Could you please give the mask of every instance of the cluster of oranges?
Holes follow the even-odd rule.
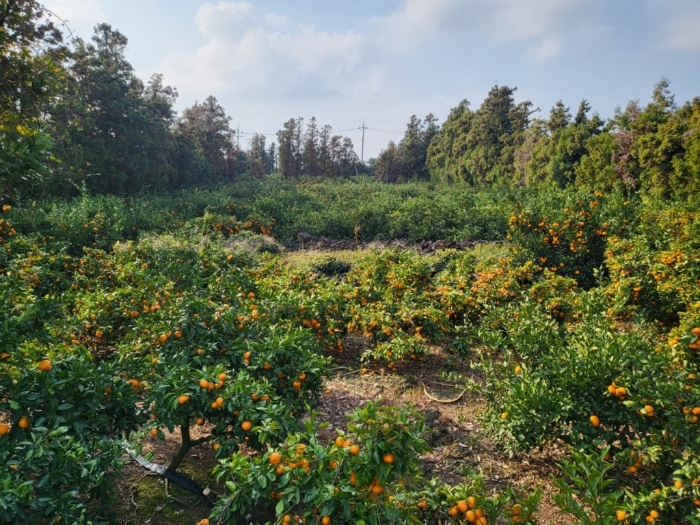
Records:
[[[459,501],[447,511],[449,516],[455,518],[462,516],[467,522],[477,525],[488,525],[488,520],[484,514],[483,510],[477,507],[476,497],[471,496],[467,498],[459,500]]]
[[[310,473],[311,467],[309,460],[305,455],[306,453],[306,445],[300,442],[290,453],[289,460],[285,462],[281,453],[277,452],[274,452],[269,455],[268,460],[269,464],[275,467],[275,472],[277,475],[281,475],[288,471],[299,468],[303,469],[306,474]]]

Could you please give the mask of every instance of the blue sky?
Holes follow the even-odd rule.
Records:
[[[466,98],[477,108],[493,84],[517,86],[517,100],[530,99],[544,117],[559,98],[574,112],[584,97],[603,118],[611,116],[616,106],[623,106],[630,100],[648,101],[654,85],[663,76],[669,79],[678,103],[700,96],[700,0],[334,0],[251,0],[247,1],[153,0],[45,0],[45,5],[66,20],[78,36],[89,38],[96,23],[107,22],[130,38],[127,56],[142,79],[158,71],[179,93],[179,110],[214,94],[241,131],[274,134],[289,117],[316,117],[320,124],[331,124],[336,131],[358,127],[366,119],[365,159],[377,155],[390,139],[399,140],[412,113],[423,117],[431,111],[442,123],[453,107]],[[356,129],[342,133],[352,137],[359,155],[361,132]],[[241,135],[242,147],[249,136]]]

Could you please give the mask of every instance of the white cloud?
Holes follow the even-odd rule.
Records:
[[[379,29],[382,44],[394,50],[402,50],[411,49],[434,37],[449,20],[450,16],[460,9],[460,0],[433,0],[429,2],[424,0],[405,0],[404,5],[386,17],[371,19],[371,23]]]
[[[697,1],[683,0],[677,0],[673,2],[658,0],[649,0],[649,17],[656,30],[657,34],[665,47],[675,50],[688,51],[695,51],[700,50],[700,5]]]
[[[534,2],[527,0],[498,0],[493,3],[495,10],[495,24],[493,28],[493,34],[498,40],[514,41],[542,37],[551,37],[552,33],[560,32],[572,13],[584,4],[582,0],[538,0]]]
[[[249,16],[253,8],[252,4],[244,1],[240,2],[231,2],[221,1],[216,4],[207,3],[202,5],[197,11],[194,21],[199,31],[204,35],[217,34],[231,28],[231,25],[243,20]]]
[[[692,51],[700,50],[700,10],[685,16],[671,21],[669,25],[669,36],[667,41],[670,47],[674,49]]]
[[[195,15],[195,24],[207,40],[206,44],[190,54],[173,53],[165,57],[160,67],[168,81],[178,86],[181,92],[200,93],[203,89],[233,93],[244,98],[259,98],[267,94],[285,98],[299,99],[327,97],[337,92],[335,84],[345,82],[361,62],[364,36],[354,31],[337,32],[321,31],[312,26],[295,25],[284,17],[274,13],[259,11],[247,2],[222,2],[203,4]]]
[[[385,18],[372,18],[371,23],[378,28],[383,45],[395,51],[404,51],[412,49],[431,39],[447,34],[457,35],[466,32],[480,35],[496,43],[530,42],[536,40],[529,54],[541,61],[550,58],[558,53],[560,46],[555,44],[568,30],[567,26],[578,20],[574,18],[581,8],[595,4],[597,0],[539,0],[535,2],[528,0],[436,0],[428,2],[424,0],[405,0],[403,6]]]
[[[559,39],[555,37],[546,37],[541,41],[530,49],[528,54],[531,59],[537,61],[545,61],[557,55],[561,48],[561,44]]]
[[[99,23],[108,21],[102,6],[98,0],[46,0],[44,3],[45,7],[62,19],[66,21],[70,30],[78,34],[85,35],[91,35],[93,27]]]

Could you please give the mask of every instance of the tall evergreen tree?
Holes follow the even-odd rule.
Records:
[[[146,87],[135,75],[132,67],[124,55],[128,39],[107,24],[99,24],[90,43],[78,40],[70,56],[71,60],[66,88],[53,110],[52,131],[57,141],[57,155],[61,156],[68,175],[78,181],[83,180],[92,191],[99,193],[125,194],[147,187],[166,187],[173,180],[172,151],[169,129],[173,122],[174,112],[172,105],[177,95],[174,89],[163,86],[161,77],[154,76]]]
[[[279,169],[283,178],[298,178],[301,174],[295,170],[297,166],[295,161],[297,154],[295,138],[297,135],[297,120],[292,118],[284,123],[283,129],[277,132]]]
[[[201,155],[200,164],[200,172],[197,177],[197,182],[206,182],[220,180],[232,180],[236,173],[235,164],[237,156],[233,146],[234,132],[230,127],[230,118],[214,96],[210,96],[201,103],[196,102],[192,107],[185,109],[177,125],[177,133],[193,146],[194,150]]]

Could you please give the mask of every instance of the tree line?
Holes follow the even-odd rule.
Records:
[[[0,186],[0,196],[26,192],[48,195],[70,195],[87,188],[90,193],[122,195],[156,189],[202,185],[232,180],[244,173],[259,178],[278,170],[278,149],[274,142],[267,146],[265,134],[253,133],[246,151],[238,147],[240,140],[231,126],[231,118],[213,95],[177,114],[175,107],[178,95],[176,88],[164,84],[162,75],[155,74],[145,83],[137,77],[125,54],[128,38],[107,24],[98,24],[90,41],[77,38],[66,44],[62,33],[40,3],[35,0],[3,0],[0,4]],[[303,173],[315,176],[337,176],[351,174],[357,159],[350,139],[333,134],[329,125],[318,130],[313,118],[302,134],[299,119],[286,124],[278,135],[282,148],[279,163],[283,176],[298,177]]]
[[[23,193],[66,196],[86,189],[92,193],[122,195],[155,189],[194,186],[234,180],[243,173],[260,178],[277,171],[285,178],[316,177],[345,177],[369,172],[382,181],[424,180],[468,183],[476,188],[520,186],[539,187],[588,186],[596,189],[646,193],[657,198],[691,199],[700,190],[700,98],[677,105],[665,78],[656,85],[646,106],[634,100],[607,120],[601,119],[584,99],[574,113],[559,100],[544,119],[529,101],[515,102],[516,87],[494,86],[476,110],[464,99],[452,111],[440,127],[432,113],[421,119],[413,115],[400,142],[390,142],[377,158],[361,164],[350,139],[334,133],[329,125],[320,126],[313,117],[305,124],[303,117],[287,120],[269,147],[263,134],[253,133],[246,151],[241,149],[227,112],[212,95],[179,113],[175,109],[178,93],[156,73],[146,83],[139,79],[124,54],[128,38],[107,24],[98,24],[90,41],[75,39],[68,43],[38,0],[0,0],[0,195]]]
[[[453,108],[443,125],[438,127],[432,114],[422,120],[412,115],[402,140],[397,144],[392,142],[380,153],[375,165],[375,176],[380,180],[393,181],[422,179],[440,182],[463,182],[478,188],[523,186],[548,187],[582,186],[607,191],[618,189],[628,193],[641,192],[657,198],[686,200],[698,195],[700,188],[700,97],[679,105],[670,91],[668,79],[663,79],[654,87],[650,103],[643,105],[633,100],[624,109],[618,108],[607,122],[591,111],[589,103],[583,99],[574,115],[561,100],[550,109],[548,118],[537,118],[530,101],[515,103],[514,94],[517,88],[494,85],[479,108],[474,110],[466,99]]]

